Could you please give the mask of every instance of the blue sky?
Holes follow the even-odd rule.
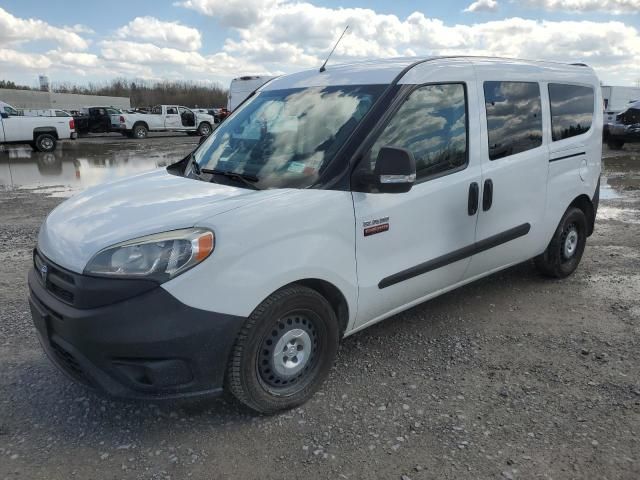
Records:
[[[135,0],[84,1],[70,0],[0,0],[0,77],[32,85],[39,73],[47,73],[54,82],[105,81],[115,77],[158,79],[169,78],[226,84],[234,76],[253,73],[284,73],[310,67],[320,61],[346,23],[351,23],[351,32],[336,53],[336,62],[368,57],[438,54],[478,54],[586,62],[593,65],[606,83],[634,84],[640,77],[640,0],[481,0],[467,12],[473,1],[428,2],[424,1],[338,0]]]

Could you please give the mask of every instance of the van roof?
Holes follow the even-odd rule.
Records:
[[[593,74],[593,70],[585,64],[577,63],[570,64],[557,62],[524,60],[519,59],[495,57],[461,56],[431,56],[429,57],[408,57],[365,60],[347,64],[328,65],[325,72],[320,73],[318,68],[282,76],[268,83],[263,89],[268,90],[330,85],[347,85],[386,84],[390,83],[405,71],[419,64],[430,62],[438,63],[454,60],[467,62],[471,65],[494,65],[498,63],[508,64],[508,67],[520,70],[534,70],[539,72],[544,70]]]

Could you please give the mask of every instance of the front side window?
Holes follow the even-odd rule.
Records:
[[[18,111],[12,107],[7,105],[6,104],[3,108],[5,113],[9,115],[10,116],[18,116],[20,115]]]
[[[467,162],[467,129],[465,88],[463,84],[439,84],[419,87],[409,95],[374,144],[369,154],[367,166],[373,171],[379,151],[384,147],[399,147],[411,151],[416,161],[416,179],[421,180],[463,168]]]
[[[592,121],[594,109],[594,93],[593,88],[582,86],[563,84],[554,84],[550,83],[548,87],[551,111],[552,135],[552,140],[556,141],[582,134],[586,132],[590,129]]]
[[[263,91],[249,99],[218,127],[194,154],[194,160],[201,169],[211,169],[249,176],[256,188],[304,188],[313,185],[318,179],[325,166],[331,161],[385,88],[384,85],[350,85],[344,86],[313,87]],[[215,174],[211,180],[225,183],[231,179]]]
[[[167,107],[167,115],[177,115],[178,113],[178,111],[176,107]]]
[[[535,148],[542,145],[542,122],[540,89],[538,83],[526,82],[512,82],[486,81],[484,85],[485,104],[487,121],[489,158],[493,160],[499,159]]]

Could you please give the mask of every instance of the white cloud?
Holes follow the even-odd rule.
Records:
[[[287,0],[186,0],[173,3],[174,5],[180,6],[194,10],[205,15],[217,18],[222,25],[233,27],[245,27],[258,21],[265,12]]]
[[[84,50],[88,48],[89,43],[74,31],[72,27],[61,28],[53,26],[44,21],[37,19],[24,19],[16,17],[0,7],[0,46],[5,46],[39,40],[49,40],[67,48],[73,50]]]
[[[498,2],[495,0],[477,0],[469,5],[466,9],[462,11],[470,13],[473,12],[496,12],[498,9]]]
[[[116,32],[116,37],[124,39],[137,39],[152,43],[156,45],[183,50],[194,51],[200,49],[202,45],[201,36],[200,32],[195,28],[183,25],[178,22],[166,22],[150,16],[137,17],[126,25],[120,28]]]
[[[550,11],[587,12],[599,11],[617,15],[627,13],[640,13],[640,0],[519,0],[519,3],[532,7],[541,8]]]
[[[12,66],[12,67],[30,71],[37,71],[49,68],[53,62],[45,55],[37,54],[25,53],[10,49],[0,48],[0,64],[4,64]]]

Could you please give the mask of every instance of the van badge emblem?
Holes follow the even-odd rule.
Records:
[[[48,272],[48,267],[47,265],[43,265],[40,267],[40,271],[41,277],[43,282],[46,283]]]
[[[389,229],[389,216],[381,218],[363,222],[364,234],[365,237],[376,234],[388,231]]]

